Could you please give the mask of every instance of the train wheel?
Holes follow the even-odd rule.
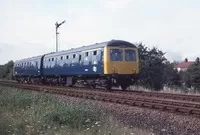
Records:
[[[109,92],[112,88],[112,83],[109,79],[106,83],[106,87],[105,85],[106,90],[109,90]]]
[[[89,87],[93,89],[97,88],[96,87],[95,81],[90,81],[92,82],[88,82]]]
[[[94,89],[96,88],[96,85],[95,84],[91,84],[90,87]]]
[[[121,86],[122,90],[126,90],[128,87],[129,86],[125,84],[121,84]]]
[[[105,89],[110,91],[111,89],[111,85],[107,85],[106,87],[107,88]]]

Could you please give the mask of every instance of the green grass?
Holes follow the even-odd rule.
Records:
[[[125,133],[130,134],[133,130],[128,130],[123,126],[119,126],[119,124],[108,116],[102,115],[102,112],[97,111],[89,109],[85,106],[83,107],[79,105],[67,105],[66,103],[58,102],[54,97],[49,94],[32,92],[23,91],[15,89],[11,89],[4,87],[0,87],[0,134],[3,135],[11,134],[20,135],[36,135],[41,134],[50,135],[57,134],[63,135],[67,134],[72,135],[98,135],[105,134],[120,135]],[[135,129],[134,131],[135,135],[136,133]]]

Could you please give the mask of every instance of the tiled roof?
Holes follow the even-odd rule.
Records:
[[[175,68],[187,68],[193,64],[195,62],[193,61],[184,62],[186,61],[182,62],[176,65]]]

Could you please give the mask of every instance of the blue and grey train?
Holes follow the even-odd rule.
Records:
[[[67,50],[45,54],[38,56],[15,61],[13,69],[13,77],[19,82],[33,83],[40,84],[55,84],[71,86],[78,84],[88,86],[94,88],[98,86],[103,87],[110,90],[114,86],[120,86],[124,90],[131,85],[132,85],[137,81],[139,72],[139,62],[138,51],[137,47],[133,44],[127,41],[119,40],[113,40],[105,42],[98,43]]]

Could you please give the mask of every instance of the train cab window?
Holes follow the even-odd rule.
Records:
[[[110,49],[110,59],[113,61],[122,61],[123,59],[123,51],[120,49]]]
[[[93,51],[93,55],[97,55],[97,51]]]
[[[136,61],[136,51],[134,50],[125,50],[125,60],[128,61]]]

